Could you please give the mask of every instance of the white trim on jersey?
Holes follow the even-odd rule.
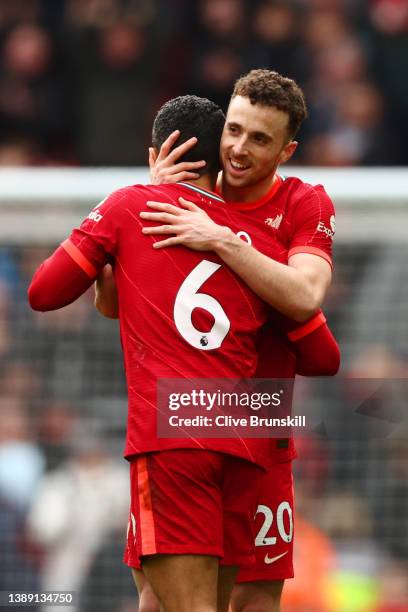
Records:
[[[225,204],[225,202],[222,198],[211,192],[205,190],[192,184],[183,182],[182,181],[177,183],[178,184],[188,188],[209,198],[214,199],[224,204]]]

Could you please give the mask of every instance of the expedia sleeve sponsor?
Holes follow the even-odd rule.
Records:
[[[319,221],[318,225],[317,226],[317,231],[320,232],[324,233],[327,237],[332,238],[334,237],[335,233],[335,219],[334,215],[331,215],[329,222],[331,227],[327,227],[323,221]]]

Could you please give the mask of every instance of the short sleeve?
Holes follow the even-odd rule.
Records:
[[[97,272],[107,263],[113,261],[117,249],[118,231],[122,208],[121,204],[127,195],[126,190],[118,190],[108,196],[92,209],[79,228],[74,229],[68,239],[64,241],[61,245],[76,263],[90,276],[96,276]]]
[[[335,232],[335,210],[332,202],[322,186],[318,185],[310,188],[310,191],[304,197],[300,198],[293,211],[291,222],[291,240],[289,246],[288,257],[300,253],[309,253],[317,255],[323,258],[332,266],[332,245]]]

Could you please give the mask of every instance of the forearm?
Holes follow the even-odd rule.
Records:
[[[262,299],[283,314],[296,321],[301,322],[305,321],[318,310],[324,297],[324,292],[316,288],[310,280],[303,272],[293,267],[278,262],[264,255],[232,233],[226,231],[217,241],[213,249],[229,267]]]
[[[287,335],[292,342],[292,346],[296,354],[296,373],[305,376],[333,376],[338,372],[340,365],[340,351],[339,346],[328,325],[322,312],[320,312],[305,323],[292,329]]]
[[[92,285],[94,278],[86,274],[66,252],[61,245],[37,270],[32,280],[28,290],[28,296],[30,305],[34,310],[41,311],[47,311],[61,308],[73,302],[81,295]]]
[[[279,262],[261,253],[234,234],[230,228],[217,224],[194,204],[179,197],[180,208],[170,204],[150,201],[146,203],[151,212],[142,211],[139,215],[142,219],[164,224],[156,226],[143,227],[142,232],[146,235],[158,235],[171,236],[155,242],[153,248],[166,248],[171,246],[180,245],[199,251],[213,251],[263,300],[281,313],[298,322],[306,321],[320,308],[331,280],[331,269],[328,257],[315,253],[320,249],[309,250],[305,247],[289,257],[288,265]],[[287,252],[282,245],[282,252]]]
[[[108,263],[104,268],[96,280],[95,287],[95,307],[104,317],[115,319],[119,317],[119,311],[118,296],[115,282],[111,266]]]

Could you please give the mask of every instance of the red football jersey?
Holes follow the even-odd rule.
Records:
[[[257,227],[276,239],[286,249],[288,258],[297,253],[308,253],[315,254],[325,259],[331,264],[332,250],[332,242],[335,231],[335,215],[333,203],[321,185],[313,186],[303,182],[297,177],[282,177],[277,174],[277,179],[268,193],[258,200],[253,202],[234,202],[228,201],[228,208],[238,215],[241,213],[243,220],[251,218],[251,224],[257,222]]]
[[[251,224],[255,223],[258,231],[263,232],[279,242],[287,255],[287,258],[298,253],[311,253],[321,257],[332,264],[332,244],[335,231],[335,213],[333,203],[321,185],[312,186],[295,177],[282,177],[277,174],[277,179],[267,194],[258,200],[251,202],[228,202],[228,208],[234,213],[231,217],[236,218],[242,215],[242,226],[245,227],[245,222],[250,220]],[[277,313],[272,313],[268,324],[261,332],[258,345],[259,363],[255,376],[261,378],[293,378],[296,373],[296,358],[290,342],[281,328],[281,322]],[[296,456],[293,439],[285,446],[285,440],[276,440],[275,459],[279,461],[288,461]]]
[[[279,326],[278,317],[271,317],[269,322],[261,331],[257,345],[258,355],[258,366],[255,375],[256,378],[265,378],[288,379],[295,378],[296,372],[296,355],[292,343],[288,339],[284,332]],[[291,460],[296,457],[296,452],[293,438],[283,439],[272,440],[272,461],[283,462]]]
[[[156,384],[158,378],[230,378],[253,377],[257,366],[256,334],[267,319],[268,307],[212,252],[196,252],[181,246],[160,250],[152,249],[152,243],[162,237],[145,236],[140,229],[148,223],[140,219],[139,211],[148,210],[144,203],[149,200],[168,202],[178,205],[179,196],[190,199],[206,211],[218,224],[227,225],[241,237],[272,258],[286,262],[286,251],[261,228],[255,216],[232,215],[222,199],[216,195],[189,184],[155,186],[132,186],[121,189],[109,196],[91,211],[88,217],[63,245],[69,254],[87,271],[98,270],[107,262],[113,262],[119,297],[120,324],[129,398],[126,456],[172,448],[204,448],[233,454],[263,465],[270,461],[270,441],[257,439],[165,439],[156,437]],[[243,216],[245,227],[240,223]]]

